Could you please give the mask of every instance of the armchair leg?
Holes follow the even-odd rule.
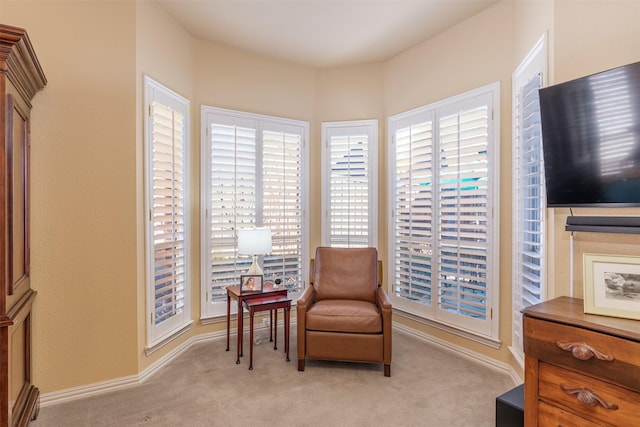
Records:
[[[298,371],[304,371],[305,369],[305,359],[298,359]]]
[[[384,364],[384,376],[386,377],[390,377],[390,364]]]

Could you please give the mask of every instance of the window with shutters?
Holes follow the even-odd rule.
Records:
[[[147,224],[146,229],[146,245],[147,305],[149,312],[147,339],[147,349],[151,348],[191,324],[188,279],[189,254],[188,201],[188,156],[189,128],[189,101],[146,76],[144,80],[145,98],[145,177]]]
[[[237,229],[256,227],[270,227],[272,232],[272,253],[259,257],[266,281],[282,280],[293,298],[303,289],[308,260],[307,227],[307,167],[306,143],[309,125],[305,122],[202,106],[202,214],[202,318],[209,318],[226,314],[226,286],[239,284],[240,276],[248,270],[252,262],[252,257],[237,255]]]
[[[390,199],[389,260],[391,295],[395,308],[415,318],[496,347],[498,338],[499,262],[498,258],[499,168],[499,125],[495,111],[499,111],[499,87],[497,83],[446,100],[389,118],[389,195]]]
[[[523,366],[522,320],[521,309],[544,300],[544,260],[545,212],[546,208],[545,199],[544,172],[538,90],[543,87],[546,70],[546,41],[543,37],[516,70],[513,75],[513,184],[513,226],[512,291],[513,297],[512,310],[512,352]]]
[[[377,119],[347,122],[328,122],[322,124],[322,169],[323,173],[322,224],[322,242],[324,246],[341,247],[377,247],[377,152],[378,124]]]

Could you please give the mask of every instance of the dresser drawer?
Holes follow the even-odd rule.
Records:
[[[559,408],[550,405],[540,401],[539,406],[539,410],[538,427],[574,427],[578,426],[583,427],[601,427],[603,424],[597,424],[577,416]]]
[[[600,421],[611,425],[622,426],[638,425],[640,413],[640,393],[630,392],[623,388],[565,369],[540,362],[539,369],[539,398],[556,404],[564,409],[581,417]]]
[[[524,317],[524,349],[525,353],[542,361],[571,368],[579,371],[590,372],[590,375],[620,384],[636,391],[640,391],[640,342],[632,341],[578,327],[533,318]]]

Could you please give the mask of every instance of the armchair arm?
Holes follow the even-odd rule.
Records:
[[[392,305],[388,296],[384,288],[380,287],[377,290],[377,302],[382,314],[383,342],[383,358],[385,365],[390,365],[392,356]]]
[[[304,359],[305,355],[305,347],[306,313],[308,308],[313,304],[315,296],[315,290],[313,286],[308,286],[297,301],[296,309],[297,325],[298,359]]]
[[[315,290],[313,286],[308,286],[303,292],[297,302],[298,311],[300,311],[300,307],[301,308],[306,311],[306,310],[310,305],[313,301],[313,299],[315,295]]]
[[[386,292],[383,287],[378,287],[377,290],[377,303],[380,308],[384,310],[385,309],[391,310],[392,306],[392,305],[388,296]]]

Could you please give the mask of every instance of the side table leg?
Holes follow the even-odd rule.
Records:
[[[226,345],[226,351],[230,351],[230,309],[231,301],[230,303],[231,298],[228,293],[227,298],[227,321],[226,328],[227,326]]]
[[[250,357],[250,361],[249,370],[253,370],[252,362],[253,358],[254,334],[254,312],[253,308],[250,308]]]
[[[274,317],[273,329],[274,331],[274,350],[277,350],[277,317],[278,309],[276,308],[277,309],[273,310],[275,312]]]
[[[236,364],[240,364],[240,359],[243,355],[243,316],[242,299],[240,296],[238,299],[237,322],[237,357]]]
[[[273,337],[272,332],[274,327],[273,316],[273,310],[269,310],[270,316],[270,321],[269,325],[270,331],[269,341],[271,342],[273,341]]]
[[[290,341],[289,343],[290,327],[290,305],[286,307],[285,308],[285,341],[286,361],[288,362],[290,361],[289,354],[289,347]]]

